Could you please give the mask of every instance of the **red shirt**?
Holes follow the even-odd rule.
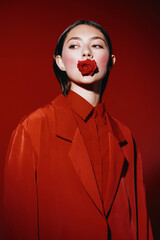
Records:
[[[108,164],[109,164],[107,155],[108,149],[108,131],[106,123],[105,114],[105,105],[103,101],[95,107],[94,107],[82,97],[76,93],[70,90],[67,96],[67,99],[72,109],[76,119],[79,128],[85,143],[88,152],[90,157],[91,162],[97,183],[101,198],[103,203],[103,196],[105,191],[107,187],[108,169]]]

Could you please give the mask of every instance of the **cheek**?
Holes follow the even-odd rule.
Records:
[[[66,52],[64,52],[62,56],[63,60],[64,63],[66,67],[70,66],[74,66],[78,64],[77,63],[78,61],[74,58],[76,57],[74,57],[70,54],[69,54]]]
[[[99,62],[99,67],[104,68],[105,67],[106,68],[108,64],[109,56],[106,54],[102,55],[99,59],[98,64]]]

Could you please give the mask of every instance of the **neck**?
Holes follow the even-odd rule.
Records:
[[[70,89],[78,94],[82,97],[87,101],[94,107],[100,103],[100,96],[101,88],[101,84],[97,83],[98,84],[94,84],[94,86],[90,87],[78,85],[73,82],[71,82],[71,87]]]

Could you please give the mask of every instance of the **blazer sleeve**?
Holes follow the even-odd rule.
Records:
[[[38,219],[37,190],[37,185],[36,178],[37,174],[36,170],[37,160],[37,155],[32,145],[29,135],[22,124],[20,123],[12,135],[9,146],[7,157],[5,162],[4,177],[4,240],[27,240],[38,239]]]
[[[138,239],[145,239],[152,240],[153,238],[150,219],[148,215],[146,203],[146,197],[144,184],[143,177],[143,172],[142,161],[140,153],[134,141],[135,160],[135,181],[136,197],[137,215],[137,219],[138,235]]]

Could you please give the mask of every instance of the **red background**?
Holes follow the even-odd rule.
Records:
[[[52,58],[58,37],[66,27],[76,20],[83,19],[90,19],[99,22],[109,33],[112,39],[113,49],[117,59],[115,66],[111,73],[109,81],[104,97],[107,103],[109,112],[124,123],[131,129],[136,140],[142,155],[148,207],[155,239],[160,239],[160,148],[159,143],[160,129],[159,125],[160,121],[159,103],[160,105],[159,57],[160,49],[159,44],[160,36],[159,25],[160,21],[159,12],[160,7],[159,1],[154,0],[116,1],[101,0],[62,1],[55,2],[51,1],[44,1],[43,3],[38,1],[20,1],[16,3],[7,2],[2,0],[0,4],[0,27],[1,31],[0,42],[0,101],[1,105],[0,130],[1,135],[0,140],[0,196],[2,196],[3,188],[3,169],[5,156],[9,139],[13,130],[23,116],[31,112],[40,106],[44,105],[57,96],[60,92],[60,88],[52,70]]]

